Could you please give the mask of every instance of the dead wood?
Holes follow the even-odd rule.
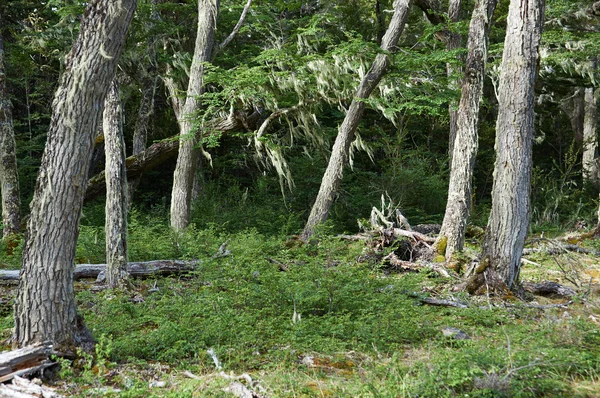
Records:
[[[423,298],[419,300],[424,304],[426,304],[436,306],[452,307],[459,308],[467,308],[469,307],[467,303],[462,302],[458,301],[446,300],[430,298]]]
[[[176,156],[178,152],[179,145],[179,141],[175,139],[171,139],[155,143],[139,154],[131,156],[126,159],[127,180],[138,177],[144,173],[153,169],[167,160]],[[88,187],[87,185],[85,200],[88,201],[97,197],[105,193],[106,187],[105,172],[103,171],[88,180]]]
[[[127,273],[132,277],[141,278],[160,275],[164,276],[173,274],[189,272],[196,269],[196,262],[188,262],[177,260],[155,260],[146,262],[131,262],[127,264]],[[98,278],[106,269],[106,264],[80,264],[75,266],[74,275],[74,279]],[[16,283],[19,280],[20,270],[0,270],[0,280],[3,281]]]
[[[0,393],[1,397],[14,398],[62,398],[63,396],[57,393],[52,389],[37,384],[27,379],[17,376],[13,379],[12,384],[0,384]]]
[[[0,353],[0,383],[10,380],[16,376],[29,375],[52,365],[48,358],[53,354],[52,344],[48,343],[24,347],[19,349]]]
[[[539,283],[523,282],[522,285],[525,291],[535,295],[554,298],[571,298],[576,294],[575,290],[568,287],[555,282],[548,281],[544,281]]]

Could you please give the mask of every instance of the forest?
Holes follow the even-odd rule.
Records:
[[[0,0],[0,185],[2,208],[0,251],[0,397],[600,397],[600,156],[598,145],[600,2],[589,0]]]

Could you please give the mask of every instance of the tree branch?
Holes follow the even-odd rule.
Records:
[[[217,46],[216,53],[222,51],[233,39],[239,31],[244,22],[251,5],[252,0],[248,0],[243,10],[239,20],[230,34],[226,39]]]

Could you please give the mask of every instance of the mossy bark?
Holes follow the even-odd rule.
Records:
[[[0,181],[2,200],[2,205],[3,239],[6,241],[14,239],[20,230],[20,201],[18,173],[16,155],[16,148],[12,112],[12,105],[8,93],[6,80],[4,44],[2,36],[0,32]],[[11,247],[11,241],[6,243]]]
[[[506,36],[498,91],[499,108],[496,129],[496,159],[494,171],[494,182],[492,190],[492,207],[483,246],[482,260],[488,261],[492,270],[498,273],[509,289],[516,288],[518,284],[522,252],[529,226],[532,161],[532,150],[534,131],[534,87],[538,72],[539,50],[542,29],[545,0],[511,0],[508,15]]]
[[[47,141],[39,172],[32,202],[23,252],[22,269],[18,292],[15,302],[15,340],[18,345],[24,346],[40,342],[52,342],[57,351],[73,351],[78,346],[91,350],[93,346],[93,339],[76,310],[73,287],[73,271],[80,216],[86,190],[86,176],[108,88],[115,75],[116,66],[125,42],[125,37],[137,4],[136,0],[93,0],[88,3],[81,24],[78,37],[67,59],[66,67],[52,104],[52,114]]]
[[[390,64],[389,56],[385,53],[380,53],[359,85],[354,98],[338,131],[327,168],[322,179],[320,189],[302,234],[302,240],[307,242],[313,234],[316,227],[327,219],[330,210],[343,176],[343,170],[348,158],[349,149],[365,109],[365,102],[382,79]],[[386,52],[394,52],[407,20],[412,0],[395,0],[394,5],[395,10],[388,28],[382,40],[381,48]]]
[[[112,289],[122,285],[126,277],[126,269],[128,257],[127,252],[127,224],[128,194],[125,164],[125,147],[122,123],[122,107],[117,83],[113,79],[105,103],[103,117],[103,128],[106,147],[106,184],[105,227],[106,259],[107,263],[106,278],[107,285]]]
[[[200,106],[199,98],[204,92],[204,73],[205,63],[210,62],[212,58],[217,17],[220,4],[219,0],[198,0],[198,18],[197,33],[186,98],[179,117],[180,137],[179,152],[175,171],[171,198],[170,219],[171,226],[176,232],[185,229],[190,222],[193,188],[196,175],[199,153],[198,146],[198,126],[194,119],[195,114]]]

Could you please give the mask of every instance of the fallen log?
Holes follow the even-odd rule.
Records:
[[[0,353],[0,384],[7,381],[17,376],[29,375],[53,365],[49,358],[53,352],[51,343],[47,343],[24,347],[19,349]]]
[[[593,250],[587,249],[577,245],[573,244],[557,244],[553,246],[545,248],[524,248],[522,255],[528,255],[534,253],[544,253],[549,255],[553,255],[562,254],[569,252],[573,252],[592,255],[596,256],[600,256],[600,252]]]
[[[140,278],[159,275],[163,276],[192,271],[196,269],[197,262],[188,262],[177,260],[156,260],[145,262],[128,262],[126,271],[131,277]],[[98,278],[98,276],[106,270],[106,264],[80,264],[75,266],[74,275],[74,279]],[[19,281],[20,270],[0,270],[0,280],[15,283]]]
[[[179,144],[179,140],[175,139],[171,139],[155,143],[139,154],[131,156],[126,159],[127,180],[132,179],[156,167],[165,161],[176,156],[178,152]],[[105,193],[106,187],[105,173],[103,171],[88,180],[88,185],[86,190],[85,201],[93,199]]]
[[[548,281],[544,281],[539,283],[523,282],[522,285],[525,291],[535,295],[547,297],[562,298],[569,298],[573,297],[577,293],[572,288],[565,286],[555,282]]]

